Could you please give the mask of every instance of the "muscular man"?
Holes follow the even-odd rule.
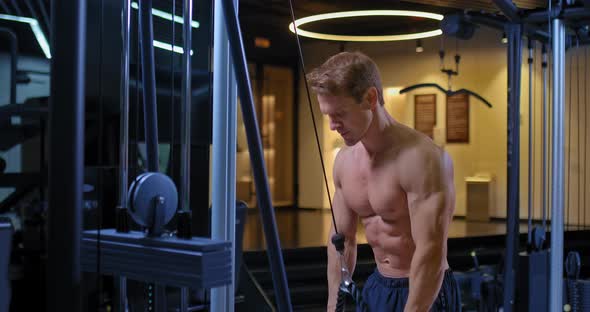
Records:
[[[381,81],[376,64],[364,54],[344,52],[332,57],[319,67],[313,70],[307,77],[312,88],[316,92],[322,114],[329,117],[331,130],[338,132],[347,146],[339,152],[334,163],[333,174],[336,191],[332,200],[338,232],[346,237],[344,260],[352,275],[356,261],[356,231],[358,220],[364,226],[367,240],[374,253],[376,268],[363,287],[363,298],[370,312],[397,311],[460,311],[460,293],[446,260],[448,227],[453,215],[455,199],[452,161],[448,154],[433,143],[430,138],[394,120],[385,109]],[[333,245],[328,243],[328,276],[329,288],[328,311],[334,311],[338,289],[341,280],[339,256]]]

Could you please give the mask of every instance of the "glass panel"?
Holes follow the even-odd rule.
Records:
[[[253,94],[264,152],[269,185],[274,206],[290,206],[294,205],[293,190],[293,170],[294,166],[293,149],[293,110],[294,104],[293,73],[291,68],[277,66],[249,64],[249,68],[252,84]],[[244,126],[241,114],[241,108],[238,112],[238,131],[237,166],[236,176],[237,182],[237,199],[244,201],[251,207],[256,207],[256,198]]]
[[[263,113],[262,124],[263,136],[265,144],[265,155],[269,161],[268,165],[271,188],[275,206],[289,206],[293,204],[293,170],[294,166],[293,149],[293,106],[294,97],[292,68],[288,68],[273,66],[264,66],[264,94],[262,97],[262,109]]]

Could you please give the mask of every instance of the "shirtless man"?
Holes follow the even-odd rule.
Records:
[[[333,174],[336,191],[333,200],[333,207],[338,231],[346,237],[344,259],[352,275],[356,261],[356,235],[358,219],[363,224],[368,242],[374,253],[376,268],[363,287],[362,296],[370,312],[399,311],[460,311],[460,296],[458,286],[452,275],[446,258],[448,229],[454,210],[455,198],[452,159],[428,137],[394,120],[385,109],[381,82],[377,67],[371,59],[360,53],[343,52],[332,57],[307,76],[312,89],[316,92],[321,112],[330,118],[330,128],[340,134],[347,146],[339,152],[334,163]],[[328,243],[328,277],[329,287],[328,310],[334,311],[341,278],[339,255],[332,244]]]

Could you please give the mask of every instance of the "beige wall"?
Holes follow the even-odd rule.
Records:
[[[590,224],[590,210],[586,204],[590,204],[590,199],[588,195],[590,188],[590,177],[588,177],[589,170],[586,165],[590,156],[590,148],[586,145],[590,144],[590,135],[587,122],[590,111],[586,104],[590,101],[588,97],[589,79],[588,61],[586,60],[590,54],[590,48],[575,48],[568,51],[566,63],[566,122],[564,130],[566,138],[565,173],[565,188],[570,191],[566,193],[565,198],[566,214],[564,218],[566,224]]]
[[[490,211],[492,217],[506,217],[507,149],[507,85],[506,46],[500,42],[501,33],[480,27],[472,41],[459,41],[459,52],[461,56],[460,75],[452,80],[452,89],[465,88],[475,91],[491,102],[494,107],[490,109],[477,99],[470,97],[470,142],[466,144],[452,143],[446,144],[443,137],[440,144],[451,156],[455,162],[456,215],[466,215],[466,195],[465,178],[479,173],[489,173],[495,177],[494,196],[494,205]],[[414,53],[415,42],[347,44],[346,51],[360,50],[372,57],[380,68],[384,88],[403,87],[418,83],[434,82],[446,88],[447,84],[446,76],[439,71],[439,57],[440,37],[423,40],[425,53]],[[299,90],[300,94],[299,157],[300,171],[299,204],[306,208],[329,207],[318,156],[304,86],[302,81]],[[529,54],[525,44],[523,54],[521,104],[521,138],[520,209],[521,217],[526,218],[528,209],[528,103],[528,66],[526,60]],[[386,92],[386,108],[397,120],[413,127],[414,121],[413,103],[415,94],[437,94],[437,132],[444,134],[446,99],[444,94],[434,89],[420,89],[404,95],[392,95]],[[536,65],[534,79],[536,85],[534,98],[536,107],[535,136],[535,201],[534,214],[537,219],[541,217],[541,125],[539,119],[541,115],[541,67]],[[304,56],[308,71],[332,55],[340,51],[340,44],[315,41],[304,46]],[[312,101],[320,127],[319,131],[330,182],[333,157],[333,146],[337,136],[329,130],[327,119],[320,117],[315,98],[312,94]],[[572,150],[572,171],[570,177],[573,188],[570,203],[577,204],[577,184],[579,165],[576,155],[583,155],[583,151]],[[455,39],[445,38],[446,53],[446,67],[454,66]],[[572,123],[572,141],[577,143],[578,123]],[[577,216],[578,206],[570,206],[570,217]],[[578,90],[573,86],[574,100]],[[583,60],[579,71],[583,74]],[[583,127],[579,134],[583,140]],[[579,183],[583,188],[583,175]],[[576,107],[574,102],[573,113],[577,112]],[[584,113],[581,103],[580,114]],[[583,203],[583,193],[579,199]],[[582,119],[580,126],[585,126]],[[589,211],[586,219],[590,220]]]

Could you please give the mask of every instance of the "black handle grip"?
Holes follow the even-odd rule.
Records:
[[[344,250],[345,236],[342,234],[336,233],[338,234],[334,234],[331,239],[332,243],[335,247],[338,252],[342,252]]]

